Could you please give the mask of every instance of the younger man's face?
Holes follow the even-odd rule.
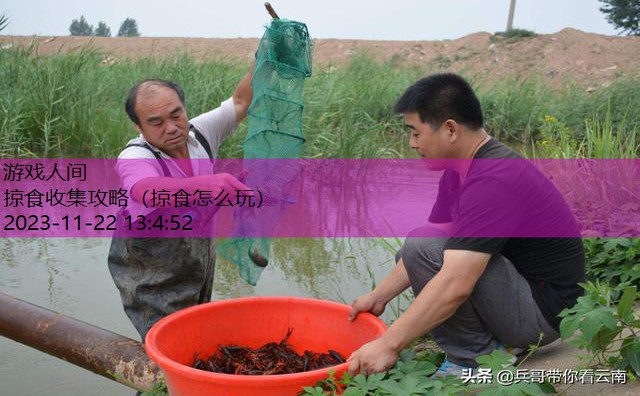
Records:
[[[410,137],[409,144],[416,152],[421,157],[427,159],[428,166],[432,169],[439,169],[438,161],[433,161],[439,159],[444,159],[450,157],[448,152],[450,144],[447,134],[443,130],[444,123],[437,129],[433,129],[431,125],[423,122],[417,112],[404,114],[405,123],[410,132]]]

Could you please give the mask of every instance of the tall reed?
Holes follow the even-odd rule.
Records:
[[[161,59],[147,58],[117,61],[89,47],[51,56],[38,56],[36,45],[28,48],[12,48],[0,50],[0,153],[4,157],[114,157],[136,132],[122,109],[129,88],[139,79],[155,77],[173,80],[182,85],[186,93],[188,115],[194,116],[216,106],[231,95],[235,86],[250,65],[224,61],[200,61],[181,53]],[[414,155],[409,148],[401,117],[392,114],[391,109],[396,99],[410,84],[431,71],[402,65],[396,61],[378,62],[366,54],[354,55],[348,64],[316,69],[305,87],[304,131],[307,139],[303,153],[304,157],[353,158],[407,157]],[[595,147],[598,139],[621,139],[638,141],[637,134],[640,122],[640,78],[621,78],[591,93],[571,82],[554,90],[542,80],[533,78],[508,78],[488,85],[481,75],[468,76],[477,90],[485,112],[487,131],[500,139],[530,143],[544,138],[545,115],[561,120],[571,138],[589,145],[594,150],[605,150],[605,146]],[[227,157],[241,157],[246,123],[222,146],[221,155]],[[638,154],[631,141],[620,145],[613,141],[606,148],[611,156],[630,156]],[[625,153],[616,153],[617,147],[624,147]]]

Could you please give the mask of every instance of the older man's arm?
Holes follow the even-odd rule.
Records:
[[[233,99],[236,115],[236,123],[238,123],[246,117],[248,109],[251,103],[253,94],[252,85],[252,79],[255,68],[255,61],[246,74],[241,80],[237,86],[233,94]]]
[[[365,345],[351,355],[350,360],[349,372],[353,374],[358,373],[370,374],[385,371],[393,367],[398,358],[400,352],[414,340],[441,324],[454,314],[460,305],[469,298],[478,280],[484,271],[491,255],[487,253],[476,252],[463,250],[445,250],[443,268],[427,284],[407,310],[393,324],[382,337]]]

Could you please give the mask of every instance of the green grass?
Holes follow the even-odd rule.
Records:
[[[154,77],[174,80],[185,87],[188,93],[187,106],[191,114],[195,115],[214,107],[231,94],[236,83],[244,73],[239,65],[210,62],[198,64],[191,58],[181,55],[158,61],[149,59],[105,65],[101,54],[88,48],[84,48],[70,54],[42,57],[33,56],[35,48],[0,51],[0,81],[4,81],[0,88],[0,156],[39,157],[108,157],[117,155],[126,142],[136,134],[124,111],[124,101],[131,86],[140,79]]]
[[[193,116],[211,109],[230,96],[236,84],[246,71],[247,64],[218,61],[199,62],[183,53],[159,60],[147,58],[108,64],[104,55],[90,48],[81,48],[71,53],[40,57],[35,47],[0,50],[0,157],[114,157],[136,132],[124,112],[123,104],[129,89],[139,79],[155,77],[173,80],[182,85],[186,93],[188,115]],[[487,131],[499,139],[527,144],[544,141],[566,144],[565,156],[574,155],[620,157],[637,157],[640,118],[640,78],[620,78],[590,94],[582,86],[569,82],[561,88],[552,88],[542,80],[531,78],[507,78],[491,84],[485,83],[482,75],[467,76],[478,92],[485,114]],[[410,84],[431,71],[402,65],[392,60],[386,63],[377,62],[365,53],[356,56],[346,65],[317,69],[305,85],[305,108],[303,124],[307,141],[303,153],[304,157],[339,158],[380,158],[412,156],[401,119],[390,112],[394,102]],[[225,157],[241,157],[246,126],[244,122],[239,132],[222,145],[221,155]],[[564,129],[550,130],[545,118],[554,117]]]

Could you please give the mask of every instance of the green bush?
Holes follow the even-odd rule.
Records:
[[[491,37],[491,41],[494,42],[498,41],[498,38],[502,38],[508,43],[517,41],[525,38],[536,37],[537,33],[529,30],[516,28],[508,31],[502,32],[497,32]]]

